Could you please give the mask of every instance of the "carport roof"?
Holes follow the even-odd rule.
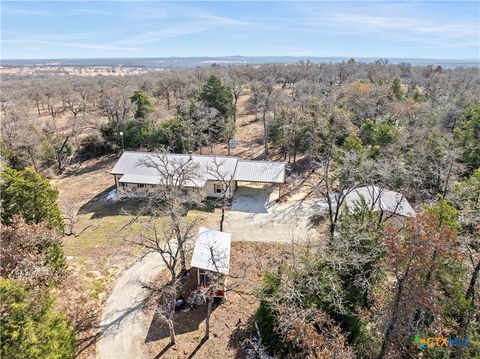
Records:
[[[285,183],[285,164],[280,162],[258,161],[247,161],[239,160],[237,166],[234,176],[234,180],[239,181],[257,182],[274,183]]]
[[[230,257],[231,247],[231,234],[202,227],[200,227],[192,257],[191,263],[191,267],[194,267],[214,272],[225,274],[229,274]]]

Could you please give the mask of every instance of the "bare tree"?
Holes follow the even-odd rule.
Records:
[[[221,188],[222,187],[220,200],[221,204],[221,214],[219,227],[222,232],[225,218],[225,212],[229,205],[231,197],[233,193],[235,181],[233,179],[234,172],[227,168],[226,160],[214,156],[213,164],[208,166],[207,167],[207,173],[217,181],[220,182]]]
[[[187,271],[186,258],[188,249],[186,240],[182,232],[182,216],[187,213],[189,209],[200,204],[201,198],[199,188],[203,182],[203,177],[199,170],[199,166],[190,158],[186,156],[182,156],[168,155],[164,153],[157,153],[145,157],[141,162],[142,165],[155,170],[159,181],[158,185],[152,187],[147,193],[145,197],[147,202],[143,211],[157,217],[162,216],[166,216],[170,219],[172,228],[175,235],[180,257],[181,269],[181,274],[185,275]]]
[[[359,158],[359,154],[355,152],[347,152],[340,163],[334,163],[333,154],[333,143],[330,148],[321,161],[322,176],[319,182],[313,185],[312,190],[324,199],[328,207],[328,216],[330,227],[330,234],[333,235],[340,216],[340,210],[347,196],[364,181],[365,175],[368,171],[367,166],[364,161]]]
[[[160,254],[162,260],[170,274],[169,282],[161,288],[150,288],[153,294],[150,299],[155,305],[160,302],[156,312],[161,319],[167,324],[169,331],[170,341],[173,346],[176,342],[174,322],[174,316],[178,289],[181,279],[179,275],[184,258],[182,253],[189,245],[193,237],[193,233],[197,224],[197,220],[186,220],[181,222],[180,228],[171,220],[167,223],[162,222],[159,225],[157,216],[150,216],[145,223],[145,229],[134,242],[135,243],[146,250],[144,255],[154,252]],[[177,232],[180,231],[180,240]]]

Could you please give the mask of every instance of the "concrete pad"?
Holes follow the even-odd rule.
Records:
[[[278,191],[275,186],[267,185],[258,185],[247,184],[238,187],[233,200],[231,210],[226,213],[224,230],[232,234],[232,241],[289,242],[293,239],[317,239],[317,234],[311,223],[312,216],[324,211],[325,207],[319,200],[302,200],[303,196],[299,196],[280,203],[274,202],[278,197]]]

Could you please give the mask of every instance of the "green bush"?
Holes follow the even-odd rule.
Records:
[[[170,119],[163,122],[159,125],[155,126],[149,136],[149,147],[152,149],[160,147],[167,147],[172,151],[176,153],[185,153],[187,149],[187,129],[183,122],[177,118],[173,118],[175,119]]]
[[[2,223],[9,225],[13,217],[18,214],[22,216],[26,223],[37,223],[46,222],[50,228],[55,228],[63,232],[63,220],[57,203],[58,191],[50,185],[49,181],[43,178],[34,169],[28,168],[22,171],[18,171],[7,166],[2,173],[3,182],[0,186],[0,202],[2,211],[1,215]]]
[[[52,312],[52,302],[49,298],[43,299],[39,302],[24,286],[11,279],[0,278],[1,315],[0,320],[0,334],[1,338],[0,353],[2,358],[17,359],[39,358],[52,359],[60,359],[73,358],[75,353],[75,336],[63,314]]]
[[[104,154],[110,152],[113,148],[96,134],[91,134],[82,139],[80,146],[80,153],[84,155],[91,156],[96,156]]]

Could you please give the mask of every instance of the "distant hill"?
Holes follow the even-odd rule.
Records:
[[[88,59],[31,59],[27,60],[17,59],[10,59],[0,60],[0,65],[9,67],[30,66],[69,66],[82,67],[101,66],[116,67],[121,66],[125,67],[148,68],[161,68],[165,69],[180,68],[207,67],[215,64],[221,66],[252,65],[269,64],[275,63],[282,64],[297,63],[300,61],[309,61],[313,63],[336,63],[347,61],[349,57],[294,57],[290,56],[266,57],[227,56],[225,57],[175,57],[153,58],[96,58]],[[460,59],[456,60],[436,59],[392,58],[387,58],[388,62],[393,64],[404,63],[409,63],[413,65],[424,66],[429,65],[447,67],[480,67],[480,59]],[[372,63],[381,58],[355,58],[357,62]]]

